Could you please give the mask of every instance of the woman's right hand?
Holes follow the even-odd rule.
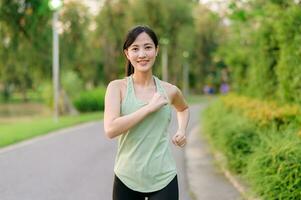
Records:
[[[168,104],[168,100],[162,95],[158,92],[156,92],[153,96],[149,103],[146,105],[148,106],[151,113],[156,111],[160,109],[163,106],[167,104]]]

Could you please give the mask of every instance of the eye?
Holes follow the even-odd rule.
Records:
[[[152,49],[152,46],[146,46],[146,49]]]
[[[132,51],[137,51],[139,49],[136,47],[131,48]]]

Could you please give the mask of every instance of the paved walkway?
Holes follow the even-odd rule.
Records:
[[[17,144],[0,150],[0,188],[1,200],[33,200],[38,199],[48,200],[73,199],[87,200],[100,199],[107,200],[111,199],[111,190],[112,184],[114,156],[116,147],[116,143],[103,137],[102,122],[94,122],[62,130],[52,134]],[[185,149],[185,157],[183,150],[178,148],[173,148],[179,172],[180,200],[191,200],[188,193],[190,191],[195,200],[239,200],[239,194],[227,181],[221,173],[217,171],[207,150],[206,143],[200,140],[198,127],[199,121],[199,114],[206,105],[196,105],[191,107],[191,120],[189,126],[188,144]],[[171,124],[172,133],[176,127],[174,119]],[[188,189],[187,181],[191,189]]]
[[[239,193],[217,168],[214,164],[214,160],[209,152],[208,146],[200,134],[200,126],[198,125],[193,128],[188,137],[188,140],[185,152],[186,157],[187,161],[187,173],[189,185],[192,195],[195,200],[241,200],[242,198]]]

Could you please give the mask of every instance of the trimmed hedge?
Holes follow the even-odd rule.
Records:
[[[73,102],[77,110],[78,110],[81,112],[101,111],[105,110],[104,109],[104,101],[105,93],[106,89],[101,87],[99,88],[98,88],[88,91],[81,92],[77,98]]]
[[[230,170],[239,175],[250,185],[252,191],[258,196],[265,200],[296,199],[301,199],[301,147],[300,128],[298,120],[292,119],[292,116],[282,115],[286,119],[290,119],[290,121],[285,120],[287,123],[281,123],[277,120],[271,120],[263,125],[255,118],[244,114],[248,111],[238,100],[243,97],[235,96],[227,96],[213,103],[204,113],[204,132],[213,148],[223,153],[227,160],[227,165]],[[268,104],[244,97],[245,105],[255,101],[257,102],[257,107],[252,109],[255,112],[262,112],[260,105],[268,106]],[[278,109],[289,108],[286,106],[282,107],[278,107]],[[230,100],[234,102],[229,104]]]

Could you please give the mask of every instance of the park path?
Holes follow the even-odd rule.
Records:
[[[20,143],[0,150],[0,200],[110,200],[111,198],[113,179],[113,168],[117,145],[117,140],[111,140],[104,137],[103,121],[97,121],[84,124],[51,133],[47,135]],[[189,164],[186,149],[181,149],[172,145],[172,150],[176,161],[178,173],[180,193],[180,200],[194,200],[191,189],[191,182],[187,177],[188,173],[191,177],[191,172],[194,172],[193,176],[203,180],[203,182],[207,182],[199,171],[193,171],[187,173],[187,164]],[[190,133],[199,123],[200,112],[205,105],[194,105],[190,107],[191,113],[190,121],[188,129]],[[175,113],[174,112],[169,129],[169,133],[174,133],[177,129]],[[217,188],[213,187],[209,190],[205,187],[202,191],[207,192],[212,191],[214,194]],[[214,200],[210,198],[204,198],[204,200]],[[195,188],[198,190],[204,185],[200,185],[200,188]],[[232,200],[234,199],[223,199],[225,200]],[[189,145],[185,148],[189,149]],[[224,200],[220,197],[219,200]]]
[[[0,150],[0,199],[3,200],[110,200],[112,191],[114,158],[116,153],[117,139],[110,140],[104,136],[103,123],[101,120],[54,132],[47,135],[20,143]],[[185,167],[185,163],[184,150],[171,145],[177,164],[181,200],[190,200]],[[189,128],[190,129],[197,123],[199,114],[197,109],[191,108],[191,122]],[[175,117],[175,112],[173,116],[169,129],[170,133],[174,133],[177,127]]]
[[[199,116],[199,123],[196,124],[190,132],[187,141],[187,145],[185,150],[186,164],[186,168],[189,186],[191,193],[192,198],[195,200],[241,200],[242,198],[239,192],[234,187],[225,177],[220,169],[216,165],[213,157],[210,152],[209,147],[206,141],[202,135],[203,134],[202,125],[202,120]],[[201,113],[207,105],[201,104],[197,110]]]

